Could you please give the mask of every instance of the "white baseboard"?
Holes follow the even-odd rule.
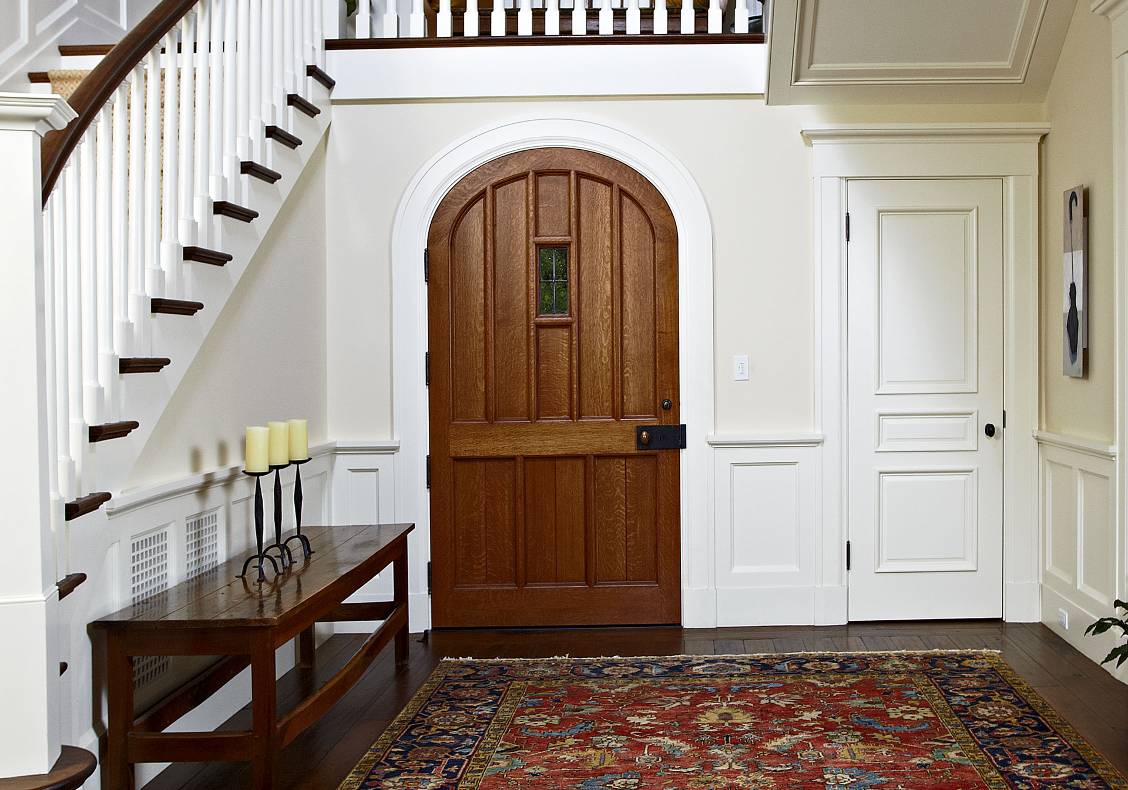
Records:
[[[1085,636],[1084,631],[1087,626],[1098,619],[1098,615],[1083,608],[1049,587],[1042,587],[1042,614],[1041,621],[1055,633],[1083,654],[1098,664],[1117,643],[1117,638],[1111,631],[1099,636]],[[1112,663],[1103,666],[1117,680],[1128,684],[1128,662],[1117,671]],[[1064,610],[1068,616],[1069,629],[1063,628],[1058,621],[1059,610]]]
[[[682,588],[682,627],[687,628],[712,628],[717,626],[716,611],[716,591],[708,588]]]

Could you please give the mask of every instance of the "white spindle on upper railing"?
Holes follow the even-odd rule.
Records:
[[[614,32],[614,13],[611,4],[611,0],[601,0],[600,10],[598,16],[598,31],[600,35],[612,35]]]
[[[666,5],[666,0],[654,0],[653,19],[653,34],[665,35],[668,30],[668,15]]]
[[[695,34],[695,12],[693,6],[693,0],[682,0],[681,14],[680,19],[680,34]]]
[[[573,0],[573,7],[571,17],[571,35],[586,35],[587,20],[586,13],[586,0]]]
[[[749,17],[750,13],[749,6],[749,0],[736,0],[734,22],[734,32],[744,34],[749,33]]]
[[[491,36],[496,37],[504,36],[506,32],[506,11],[504,5],[504,0],[494,0],[490,18],[491,26]]]
[[[546,0],[545,17],[545,35],[558,36],[560,28],[560,15],[559,0]]]
[[[523,36],[527,36],[532,35],[533,29],[533,21],[532,4],[531,0],[519,0],[518,23],[518,35]]]
[[[412,0],[409,21],[409,37],[420,38],[424,36],[426,32],[425,17],[423,7],[424,0]]]
[[[466,0],[466,7],[463,18],[463,35],[466,37],[475,37],[479,36],[479,17],[478,0]]]
[[[153,356],[152,299],[190,297],[191,279],[185,276],[184,246],[195,244],[222,251],[221,224],[212,216],[212,201],[242,202],[248,176],[240,175],[240,160],[261,161],[269,150],[262,135],[267,124],[285,125],[290,119],[283,111],[288,91],[310,98],[311,84],[305,68],[323,65],[322,6],[338,0],[199,0],[121,80],[76,142],[44,204],[44,314],[48,356],[46,384],[53,408],[47,432],[51,456],[56,460],[50,479],[52,495],[70,501],[92,492],[96,482],[88,440],[90,426],[131,418],[123,409],[125,391],[119,373],[120,358]]]
[[[441,0],[436,22],[436,35],[439,37],[451,37],[453,32],[453,24],[451,6],[451,0]]]

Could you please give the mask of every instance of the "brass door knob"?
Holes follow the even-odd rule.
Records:
[[[644,430],[639,435],[639,440],[641,444],[645,446],[649,445],[650,441],[650,436],[649,432]]]

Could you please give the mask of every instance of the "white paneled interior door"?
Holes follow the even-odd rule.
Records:
[[[852,237],[848,246],[849,528],[851,567],[849,574],[849,619],[858,620],[949,618],[996,618],[1002,616],[1003,452],[1003,233],[1001,181],[985,180],[851,181],[847,192]]]

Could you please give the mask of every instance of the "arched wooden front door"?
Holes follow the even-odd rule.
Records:
[[[607,156],[556,147],[511,154],[485,164],[459,182],[440,204],[429,231],[429,300],[432,617],[435,627],[679,623],[679,451],[637,449],[637,426],[679,424],[677,237],[673,215],[659,192],[637,172]]]

